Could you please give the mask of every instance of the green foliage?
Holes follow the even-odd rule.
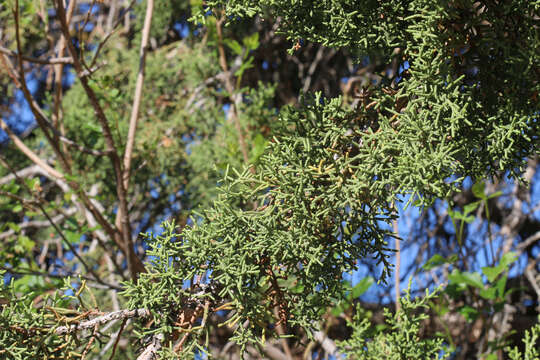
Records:
[[[478,9],[473,0],[388,0],[382,1],[326,0],[214,0],[196,1],[157,2],[150,35],[158,47],[149,53],[129,190],[130,212],[155,222],[170,205],[169,194],[182,198],[183,211],[193,209],[192,224],[177,232],[174,222],[165,222],[163,235],[147,235],[149,265],[137,280],[124,282],[123,298],[129,307],[149,309],[153,321],[138,324],[137,335],[144,346],[156,333],[164,336],[162,356],[175,358],[175,341],[184,336],[182,356],[189,358],[206,349],[214,324],[208,323],[209,312],[221,307],[227,314],[223,324],[233,332],[232,338],[244,351],[248,345],[262,345],[267,337],[276,336],[276,323],[311,334],[328,309],[335,315],[346,311],[373,281],[370,277],[353,288],[341,277],[357,269],[357,260],[372,257],[381,268],[380,281],[386,281],[391,271],[389,239],[394,236],[386,227],[396,216],[395,204],[403,194],[411,194],[421,206],[457,192],[466,175],[476,179],[499,176],[502,169],[517,178],[526,158],[539,153],[538,92],[539,39],[537,19],[540,1],[516,0]],[[35,209],[22,207],[36,201],[55,214],[74,205],[75,192],[65,192],[52,182],[46,200],[39,195],[40,181],[31,179],[26,190],[14,181],[1,186],[2,231],[13,231],[0,255],[20,275],[8,290],[2,288],[0,352],[12,351],[15,358],[52,357],[60,353],[78,357],[84,344],[75,336],[59,337],[53,330],[62,324],[76,322],[82,312],[91,310],[75,288],[76,299],[38,297],[59,284],[32,276],[38,271],[32,251],[43,245],[36,241],[51,230],[47,226],[27,237],[19,224],[43,218]],[[281,19],[279,30],[301,47],[304,40],[336,48],[386,64],[411,65],[399,75],[385,73],[364,89],[353,107],[341,98],[326,99],[321,93],[302,95],[297,106],[275,107],[276,84],[250,82],[250,72],[258,60],[255,52],[265,46],[261,19],[255,31],[244,29],[222,40],[228,52],[237,58],[229,65],[216,29],[223,9],[229,19],[256,16]],[[419,313],[436,295],[428,292],[423,299],[411,300],[408,291],[397,314],[386,313],[386,330],[373,329],[358,307],[352,337],[340,346],[351,359],[438,359],[444,340],[420,338],[420,324],[428,315]],[[113,36],[116,45],[103,47],[100,60],[108,64],[87,78],[105,113],[119,154],[123,155],[139,62],[138,54],[145,2],[134,2],[135,25],[126,38]],[[517,259],[512,253],[504,255],[498,265],[483,267],[481,272],[453,270],[445,294],[452,298],[474,297],[475,307],[465,304],[457,309],[469,321],[499,312],[511,290],[506,289],[508,267]],[[118,208],[117,177],[109,158],[76,151],[67,158],[74,171],[65,176],[85,189],[96,188],[92,196],[101,203],[105,218],[112,221]],[[64,96],[62,125],[65,136],[86,148],[105,151],[103,131],[80,83],[76,83]],[[464,225],[474,222],[473,212],[483,205],[489,222],[488,201],[499,194],[486,196],[484,183],[479,181],[471,189],[478,200],[460,210],[449,208],[459,246],[463,245]],[[202,39],[169,44],[168,28],[192,9],[194,22],[207,25]],[[33,13],[36,1],[20,1],[21,21],[24,31],[23,47],[39,48],[41,20]],[[70,246],[97,229],[84,224],[83,213],[67,217],[61,228]],[[44,159],[54,158],[54,153],[40,133],[27,142]],[[455,256],[434,255],[423,268],[427,270],[461,261],[461,251]],[[526,358],[538,356],[533,347],[539,331],[537,326],[527,338]],[[0,6],[0,17],[12,28],[11,2]],[[97,265],[101,253],[85,254]],[[55,108],[51,96],[43,100],[49,109]],[[156,200],[147,201],[151,189],[158,193]],[[224,77],[237,87],[224,89]],[[489,345],[493,351],[505,345],[501,342]],[[186,326],[187,312],[196,320]],[[13,30],[6,34],[13,49]],[[235,111],[223,112],[224,105],[233,106]],[[442,313],[449,310],[444,303],[437,308]],[[81,56],[88,61],[93,54],[88,51]],[[523,356],[513,349],[513,360]]]
[[[508,347],[505,349],[509,356],[511,360],[535,360],[540,358],[540,354],[538,348],[539,344],[540,332],[540,318],[538,323],[528,331],[526,331],[524,337],[523,342],[525,349],[523,353],[520,352],[516,346],[512,348]]]
[[[80,308],[67,297],[62,296],[60,292],[56,292],[52,295],[42,295],[43,290],[32,292],[27,291],[23,294],[18,294],[13,286],[2,285],[2,292],[6,300],[0,307],[0,342],[3,346],[0,350],[0,357],[8,359],[21,360],[43,358],[62,358],[77,357],[77,350],[81,345],[76,336],[60,336],[55,334],[54,329],[59,326],[71,324],[77,321],[76,316]],[[70,285],[70,279],[66,279],[63,290],[77,291]]]
[[[379,115],[377,119],[383,133],[377,136],[400,152],[398,166],[412,167],[412,175],[404,178],[415,182],[415,187],[424,186],[436,178],[447,178],[446,171],[456,174],[494,175],[496,170],[507,169],[516,174],[527,155],[538,151],[536,146],[540,129],[534,114],[538,110],[536,98],[540,88],[534,64],[538,65],[539,43],[533,17],[540,9],[540,1],[517,0],[499,7],[485,7],[482,12],[475,12],[472,1],[367,1],[360,6],[354,1],[265,0],[255,3],[245,0],[216,0],[206,2],[210,6],[224,7],[228,14],[235,16],[251,16],[268,8],[272,14],[283,18],[283,31],[292,39],[304,39],[335,47],[357,49],[363,55],[386,54],[388,63],[391,57],[409,62],[411,67],[396,87],[396,74],[382,82],[382,87],[392,85],[398,92],[392,99],[377,92],[370,100],[378,102]],[[497,24],[502,16],[516,18],[516,23],[489,26],[483,24]],[[414,176],[431,167],[440,170],[435,174],[424,173],[420,179]],[[399,134],[393,136],[384,133],[392,123]],[[521,51],[515,52],[516,41]],[[399,97],[406,105],[398,103]]]
[[[429,308],[428,303],[435,298],[437,291],[430,293],[426,290],[426,296],[412,300],[408,289],[400,300],[401,308],[393,314],[385,308],[386,330],[380,331],[374,331],[362,308],[358,306],[353,321],[348,324],[354,329],[350,340],[339,343],[340,350],[345,353],[348,359],[371,360],[381,359],[400,360],[405,359],[409,360],[416,359],[429,360],[449,357],[441,338],[430,339],[420,338],[419,333],[422,321],[429,317],[425,312]]]

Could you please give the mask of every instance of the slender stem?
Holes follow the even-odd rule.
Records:
[[[17,148],[33,162],[48,173],[51,176],[58,179],[64,179],[64,175],[50,166],[29,148],[23,143],[20,139],[6,124],[3,119],[0,119],[0,128],[5,131],[10,139]]]
[[[21,56],[24,61],[45,65],[67,64],[71,64],[73,62],[71,57],[59,57],[47,59],[43,59],[37,58],[21,55]],[[17,57],[20,55],[16,52],[8,49],[0,45],[0,53],[10,56]]]
[[[129,273],[131,274],[132,279],[136,279],[138,273],[145,271],[144,266],[135,254],[133,241],[131,237],[131,231],[128,213],[127,196],[123,181],[123,173],[121,160],[116,147],[108,121],[103,109],[99,103],[97,96],[89,84],[87,76],[83,74],[84,70],[76,49],[72,41],[68,25],[66,21],[66,15],[62,0],[56,0],[55,2],[61,29],[66,41],[70,53],[73,59],[73,64],[82,86],[94,110],[97,119],[101,126],[103,133],[109,157],[113,166],[116,179],[116,192],[119,203],[118,211],[122,212],[121,221],[121,226],[119,230],[119,242],[123,243],[123,247],[126,254]]]
[[[396,311],[399,311],[401,306],[400,303],[400,269],[401,263],[400,242],[398,224],[397,219],[393,219],[392,223],[393,227],[393,231],[395,236],[395,248],[396,252],[395,255],[396,259],[395,270],[395,295]]]
[[[121,180],[127,196],[129,185],[129,181],[131,170],[131,162],[133,153],[133,149],[138,120],[139,109],[142,98],[142,91],[144,82],[145,62],[148,45],[153,9],[153,0],[148,0],[141,42],[139,69],[137,77],[133,104],[130,118],[130,122],[123,161],[123,174]],[[125,217],[122,208],[119,208],[116,216],[115,223],[115,227],[121,227],[122,221]]]
[[[22,54],[22,50],[20,36],[19,13],[19,2],[16,0],[13,12],[15,23],[15,35],[17,47],[17,56],[19,72],[19,80],[24,96],[28,103],[32,112],[34,115],[38,124],[42,130],[44,135],[62,164],[64,168],[69,167],[63,153],[58,146],[49,132],[49,127],[47,126],[45,116],[35,101],[27,86],[25,76]]]
[[[135,91],[128,134],[124,156],[124,178],[123,176],[124,187],[127,191],[129,184],[129,180],[134,141],[137,127],[139,110],[142,98],[142,93],[144,81],[145,71],[146,56],[148,48],[149,37],[152,19],[154,0],[147,0],[147,6],[142,35],[139,59],[139,69],[136,82]]]
[[[147,5],[142,34],[139,59],[139,70],[137,76],[133,104],[130,118],[128,134],[123,161],[123,175],[122,177],[123,185],[127,195],[131,170],[131,164],[136,133],[139,116],[139,110],[142,99],[142,94],[144,82],[145,72],[146,56],[147,52],[152,19],[154,3],[154,0],[147,0]],[[121,220],[125,217],[122,208],[118,210],[115,222],[117,227],[121,224]]]

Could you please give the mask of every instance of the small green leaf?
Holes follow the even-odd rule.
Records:
[[[80,239],[81,235],[80,233],[68,230],[67,229],[64,233],[64,236],[65,234],[67,240],[72,244],[77,243]]]
[[[472,212],[477,209],[480,203],[481,202],[476,201],[476,202],[471,203],[464,206],[464,214],[467,215],[471,213]]]
[[[482,267],[481,269],[484,275],[486,275],[487,278],[489,282],[493,282],[495,279],[504,269],[499,266],[495,266],[497,267]]]
[[[477,181],[472,187],[472,189],[471,189],[475,197],[482,199],[486,199],[487,198],[485,194],[485,183],[482,181]]]
[[[259,33],[257,32],[245,38],[244,37],[243,42],[244,46],[249,50],[254,50],[258,48],[259,44]]]
[[[513,252],[508,253],[504,254],[500,261],[498,265],[493,267],[482,267],[482,271],[486,276],[490,282],[493,282],[497,276],[508,269],[509,265],[517,260],[517,254]]]
[[[450,264],[454,263],[458,258],[456,254],[452,255],[447,258],[445,258],[439,254],[436,254],[430,258],[422,267],[423,269],[427,271],[437,267],[444,264]]]
[[[224,42],[236,55],[242,55],[243,51],[243,48],[239,42],[233,39],[225,39]]]
[[[472,273],[468,272],[461,272],[456,269],[449,275],[449,281],[454,284],[461,285],[469,285],[483,290],[483,284],[482,279],[480,274],[476,272]]]
[[[24,235],[20,235],[18,238],[18,243],[26,252],[30,252],[34,247],[35,246],[35,242],[33,241],[28,237]]]
[[[349,299],[355,299],[359,297],[365,293],[374,283],[374,279],[373,278],[368,276],[368,277],[363,278],[359,283],[354,286],[350,294]]]
[[[504,254],[501,259],[499,265],[503,265],[505,267],[509,267],[507,266],[514,262],[518,259],[518,254],[514,252],[509,252],[505,254]]]
[[[478,315],[478,311],[475,309],[469,306],[465,306],[458,310],[460,314],[462,314],[468,322],[472,321],[476,319]]]
[[[466,272],[462,274],[467,284],[478,288],[481,289],[483,288],[483,284],[481,276],[478,272],[470,273],[471,272]]]
[[[491,287],[489,288],[480,290],[480,296],[488,300],[494,300],[497,296],[497,290],[495,287]]]

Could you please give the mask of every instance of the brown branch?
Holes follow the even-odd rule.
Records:
[[[19,72],[19,80],[24,96],[28,103],[32,112],[34,115],[38,124],[42,130],[44,135],[62,164],[63,164],[64,170],[68,170],[66,158],[58,146],[58,143],[54,141],[53,137],[49,134],[44,115],[42,111],[35,101],[27,86],[25,76],[22,54],[20,35],[19,12],[19,1],[15,0],[15,8],[13,9],[13,13],[15,21],[15,29],[17,49],[17,56]]]
[[[392,221],[394,236],[395,234],[395,245],[396,249],[395,257],[396,255],[395,276],[395,297],[396,311],[399,311],[401,306],[400,301],[400,274],[401,258],[399,232],[398,226],[397,219],[393,219]]]
[[[50,166],[29,148],[22,142],[19,138],[6,124],[3,119],[0,119],[0,128],[5,131],[10,139],[19,150],[25,155],[33,162],[48,173],[51,176],[55,178],[64,180],[64,175],[56,170]]]
[[[44,65],[67,64],[72,64],[73,61],[71,57],[59,57],[47,59],[43,59],[37,58],[21,55],[21,58],[25,61]],[[0,45],[0,53],[10,56],[19,58],[18,52],[13,51],[6,48]]]
[[[0,61],[4,68],[5,68],[8,75],[12,80],[17,88],[21,88],[21,85],[18,78],[15,74],[15,71],[9,59],[6,55],[2,54],[0,54]]]
[[[134,280],[138,273],[145,271],[144,266],[135,253],[131,233],[127,204],[127,196],[123,181],[123,173],[121,161],[116,147],[108,121],[103,109],[99,103],[97,96],[89,84],[87,77],[82,74],[84,70],[70,35],[62,0],[56,0],[55,5],[60,23],[61,30],[64,35],[70,53],[74,61],[73,64],[82,86],[93,108],[97,119],[102,129],[109,157],[113,166],[114,171],[116,178],[116,193],[119,203],[118,209],[122,214],[118,243],[122,243],[126,254],[129,272]]]
[[[82,353],[81,360],[83,360],[87,357],[86,356],[90,350],[92,345],[94,342],[97,336],[99,328],[97,324],[94,327],[94,329],[91,337]]]
[[[114,342],[112,351],[109,360],[112,360],[114,357],[120,338],[121,334],[123,331],[128,320],[127,318],[124,318],[121,325],[119,330],[118,331],[114,336]]]
[[[147,6],[142,35],[139,58],[139,70],[137,75],[134,98],[130,120],[128,134],[124,156],[124,187],[127,191],[129,184],[129,179],[132,156],[135,137],[139,116],[139,110],[142,98],[142,93],[144,81],[146,56],[148,48],[148,44],[153,12],[153,0],[147,0]]]
[[[63,93],[62,81],[64,68],[63,64],[54,65],[54,74],[55,88],[53,108],[52,119],[52,129],[55,130],[59,129],[59,132],[53,130],[54,136],[57,141],[65,135],[65,131],[64,124],[61,117],[61,101]],[[58,56],[63,56],[65,52],[65,38],[62,34],[57,45]],[[67,19],[68,23],[72,21],[71,20],[76,3],[76,0],[69,2]],[[71,166],[72,162],[72,158],[69,153],[65,143],[62,145],[63,149],[66,154],[66,159]]]
[[[137,76],[133,104],[130,118],[128,134],[123,161],[124,166],[122,180],[125,191],[128,192],[132,158],[136,132],[139,116],[139,110],[142,98],[142,93],[144,81],[146,56],[148,48],[148,44],[152,18],[153,10],[153,0],[147,0],[147,5],[145,18],[142,33],[139,60],[139,70]],[[118,228],[124,215],[122,211],[118,211],[117,214],[115,223]]]

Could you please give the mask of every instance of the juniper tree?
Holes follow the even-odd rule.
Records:
[[[326,310],[350,290],[342,274],[357,270],[358,260],[371,257],[382,266],[379,281],[386,281],[392,268],[390,239],[395,235],[383,225],[396,218],[396,203],[407,193],[416,206],[427,206],[460,190],[463,179],[499,178],[504,172],[518,180],[528,157],[538,154],[539,31],[540,1],[515,0],[500,4],[489,1],[323,1],[259,0],[189,2],[192,25],[204,34],[203,41],[168,45],[168,35],[158,31],[174,19],[174,11],[187,12],[187,3],[159,3],[152,14],[152,1],[135,5],[136,24],[123,41],[140,44],[140,48],[106,46],[109,34],[94,40],[100,44],[93,52],[85,48],[83,37],[70,28],[70,10],[59,0],[44,5],[54,7],[69,63],[73,65],[78,80],[64,96],[65,112],[59,113],[60,102],[45,98],[49,108],[32,107],[44,138],[50,140],[40,156],[54,158],[54,169],[44,161],[36,162],[56,189],[52,194],[67,193],[61,200],[42,199],[38,183],[12,176],[2,195],[9,193],[7,206],[16,214],[14,200],[35,199],[24,203],[50,220],[49,212],[72,204],[82,213],[59,231],[65,244],[77,242],[80,234],[91,234],[102,249],[89,257],[95,265],[111,243],[127,264],[111,264],[126,280],[120,285],[105,281],[82,262],[87,271],[73,297],[20,295],[13,286],[3,294],[1,351],[15,358],[84,356],[99,353],[100,325],[119,318],[118,339],[129,318],[136,328],[128,338],[140,341],[119,357],[168,358],[213,355],[216,333],[223,331],[242,352],[256,348],[268,355],[267,338],[291,336],[317,338]],[[344,97],[319,92],[300,94],[298,104],[286,105],[274,100],[277,84],[250,83],[253,54],[267,33],[246,34],[241,43],[224,35],[231,29],[246,31],[241,25],[254,17],[260,21],[278,19],[274,28],[290,42],[290,55],[315,42],[333,51],[347,52],[359,64],[364,58],[379,67],[375,77]],[[414,351],[420,319],[412,313],[425,302],[407,299],[389,324],[396,330],[385,337],[378,333],[365,345],[366,323],[357,315],[352,338],[340,348],[351,357],[372,358],[392,351],[395,358],[435,358],[442,349],[442,340],[422,340],[423,354]],[[21,37],[22,28],[32,24],[31,2],[11,1],[3,9],[13,50],[5,49],[2,56],[14,84],[25,90],[22,50],[31,40]],[[144,234],[147,258],[143,264],[134,249],[130,225],[144,226],[143,214],[160,214],[172,192],[191,208],[177,217],[181,223],[165,222],[163,234]],[[102,315],[95,292],[121,288],[124,309]],[[144,193],[157,189],[161,191],[156,202],[140,209],[128,202],[144,202]],[[36,163],[2,121],[14,145],[8,154],[22,152]],[[146,69],[141,113],[132,110],[141,98],[137,83]],[[112,336],[104,351],[114,355],[117,344]],[[149,37],[163,46],[149,54]],[[97,55],[107,58],[109,64],[95,68]],[[2,164],[16,173],[11,160],[1,157]],[[101,187],[99,196],[88,192],[95,183]],[[137,223],[128,216],[133,208],[139,212]],[[102,285],[101,291],[86,285],[90,280]],[[223,104],[229,106],[224,120],[221,111]],[[134,156],[128,151],[130,141],[135,149]],[[127,123],[130,115],[141,122]],[[291,352],[286,340],[282,351]],[[308,70],[310,82],[316,72]],[[138,128],[137,139],[129,135]],[[13,242],[14,252],[22,242]],[[12,57],[19,68],[9,65]]]

